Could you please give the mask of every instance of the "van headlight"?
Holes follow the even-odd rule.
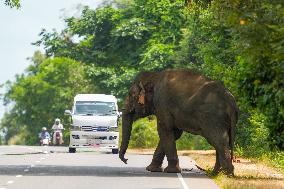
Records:
[[[109,130],[111,132],[119,132],[119,128],[117,127],[110,127]]]
[[[75,131],[81,131],[81,127],[79,126],[71,125],[70,130]]]

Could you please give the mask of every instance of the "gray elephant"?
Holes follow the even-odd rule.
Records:
[[[138,119],[150,115],[156,115],[157,119],[157,129],[160,140],[153,156],[152,162],[146,169],[152,172],[165,172],[172,173],[181,172],[175,142],[181,136],[183,131],[202,136],[216,149],[216,163],[213,171],[216,173],[223,171],[229,175],[233,175],[234,168],[232,163],[233,153],[233,149],[234,129],[236,125],[238,117],[238,109],[234,98],[230,92],[226,90],[221,82],[211,80],[192,70],[166,70],[159,72],[145,72],[141,73],[137,76],[129,90],[129,94],[126,98],[122,118],[122,140],[119,153],[119,157],[125,164],[128,160],[124,158],[129,143],[133,122]],[[168,165],[163,171],[162,167],[162,163],[165,156],[167,157]]]

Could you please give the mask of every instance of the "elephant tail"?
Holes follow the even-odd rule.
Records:
[[[228,133],[229,137],[229,144],[231,152],[231,160],[234,161],[234,152],[233,154],[234,149],[234,145],[235,129],[238,120],[239,114],[239,110],[236,102],[234,97],[231,92],[227,90],[226,92],[226,96],[229,103],[228,115],[230,116],[230,124]]]
[[[231,123],[229,131],[229,142],[231,153],[231,159],[232,161],[236,160],[234,158],[234,152],[233,154],[234,148],[234,144],[235,128],[237,123],[238,117],[238,108],[234,113],[233,111],[233,115],[231,117]]]

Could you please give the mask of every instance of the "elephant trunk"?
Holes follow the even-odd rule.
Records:
[[[133,115],[128,113],[123,113],[122,118],[122,139],[119,153],[119,157],[126,165],[128,159],[125,159],[125,154],[128,147],[129,142],[131,134],[132,128],[133,119]]]

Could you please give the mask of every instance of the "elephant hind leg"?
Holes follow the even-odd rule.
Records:
[[[223,171],[226,175],[233,176],[234,174],[234,167],[232,163],[230,155],[230,151],[228,147],[228,146],[224,148],[220,148],[216,150],[220,151],[217,153],[221,154],[218,156],[220,165],[220,167],[219,171]]]
[[[225,131],[218,130],[216,129],[217,130],[212,130],[210,135],[208,136],[206,136],[206,138],[211,145],[213,145],[216,151],[216,162],[213,171],[213,173],[218,173],[221,171],[228,175],[233,175],[234,171],[234,167],[231,160],[230,150],[229,143],[229,136],[227,132]]]
[[[218,168],[218,163],[220,167],[219,171],[223,171],[225,174],[233,176],[234,172],[234,167],[232,163],[230,149],[229,141],[229,137],[227,132],[224,132],[223,134],[218,137],[217,144],[219,145],[215,145],[216,153],[216,159],[218,158],[219,161],[216,161],[216,168]]]

